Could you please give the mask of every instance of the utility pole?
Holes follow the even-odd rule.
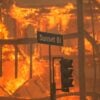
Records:
[[[2,45],[0,43],[0,78],[2,75]],[[2,22],[2,16],[1,11],[2,7],[1,6],[2,6],[2,2],[0,1],[0,22]]]
[[[2,6],[2,1],[0,1],[0,23],[2,20],[2,16],[1,12]]]
[[[79,65],[79,81],[80,95],[80,100],[86,100],[86,91],[85,87],[86,89],[85,84],[85,53],[84,38],[84,29],[83,14],[83,0],[77,0],[77,17],[78,31],[79,36],[78,39],[78,59],[79,63],[78,61]]]

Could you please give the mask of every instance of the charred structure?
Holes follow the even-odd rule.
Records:
[[[99,74],[100,68],[100,27],[99,29],[100,23],[100,0],[86,0],[82,2],[83,0],[70,0],[64,0],[62,3],[62,0],[48,2],[47,0],[41,0],[39,3],[39,0],[31,0],[30,2],[26,0],[0,0],[0,77],[0,99],[5,99],[9,100],[9,98],[13,100],[20,99],[45,100],[49,100],[50,96],[49,75],[48,45],[42,44],[37,43],[37,31],[48,32],[63,35],[64,39],[64,46],[60,47],[52,46],[52,57],[60,57],[62,56],[66,58],[70,58],[74,60],[74,65],[73,63],[74,71],[73,75],[74,81],[74,87],[70,88],[71,92],[67,94],[57,90],[57,100],[66,100],[66,98],[73,100],[100,100],[100,72]],[[60,71],[60,67],[59,60],[56,60],[54,66],[55,70],[55,74],[56,88],[60,88],[61,86]],[[80,10],[79,2],[84,7]]]

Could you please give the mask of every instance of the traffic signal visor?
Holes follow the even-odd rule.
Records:
[[[73,87],[73,75],[72,77],[73,68],[72,64],[73,60],[72,59],[68,59],[62,58],[60,62],[61,70],[61,77],[62,91],[66,92],[64,91],[68,92],[67,89],[68,91],[70,87]]]

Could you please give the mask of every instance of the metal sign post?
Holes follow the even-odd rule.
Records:
[[[50,100],[56,100],[56,89],[54,77],[54,66],[52,66],[52,60],[51,56],[52,58],[51,51],[51,45],[49,45],[49,61],[50,75]]]
[[[43,32],[38,32],[37,35],[37,39],[38,43],[48,44],[49,46],[48,50],[49,52],[49,63],[50,77],[50,100],[56,100],[56,87],[54,77],[54,66],[52,66],[52,60],[51,49],[51,45],[55,45],[62,46],[63,44],[63,36],[59,34],[55,34]]]

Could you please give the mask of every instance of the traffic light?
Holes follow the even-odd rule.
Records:
[[[60,62],[61,70],[61,81],[62,91],[65,92],[69,92],[69,88],[74,86],[73,85],[72,83],[73,81],[72,71],[73,73],[73,68],[72,64],[73,60],[71,59],[69,59],[61,58]]]

